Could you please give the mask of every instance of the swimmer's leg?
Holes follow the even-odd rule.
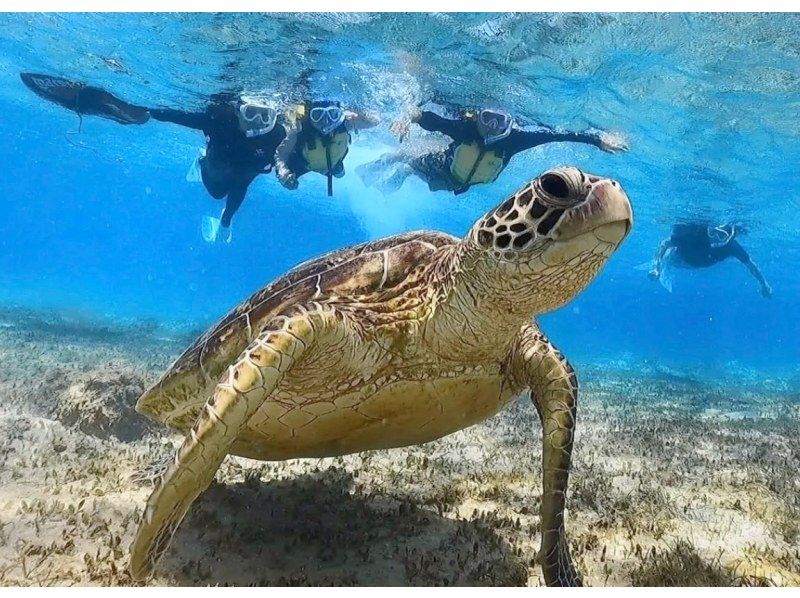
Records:
[[[222,199],[229,193],[233,184],[229,166],[212,160],[207,155],[199,160],[202,181],[208,193],[215,199]]]
[[[227,197],[226,204],[220,219],[222,227],[229,228],[233,217],[243,202],[248,190],[249,186],[255,177],[251,175],[245,175],[233,182]]]

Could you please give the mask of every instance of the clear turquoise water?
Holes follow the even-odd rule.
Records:
[[[800,15],[665,15],[606,14],[452,15],[155,15],[0,15],[0,214],[0,303],[113,319],[155,318],[166,326],[206,326],[247,295],[298,262],[328,250],[403,230],[431,227],[461,234],[486,210],[545,169],[567,163],[620,180],[634,203],[636,222],[632,235],[591,287],[566,307],[541,319],[546,332],[574,359],[630,360],[731,372],[746,368],[797,373],[800,360],[800,178]],[[311,76],[311,92],[382,112],[384,125],[358,136],[333,199],[325,197],[323,177],[305,176],[298,192],[286,192],[271,176],[258,178],[235,221],[232,245],[207,245],[200,236],[200,219],[220,209],[199,184],[186,183],[185,174],[204,141],[200,133],[161,123],[127,127],[86,117],[78,134],[78,117],[31,94],[17,78],[21,70],[57,74],[102,86],[135,103],[199,109],[208,95],[234,83],[292,100],[307,93],[300,81]],[[521,116],[573,130],[593,126],[625,132],[632,146],[629,154],[609,155],[590,147],[557,143],[518,155],[494,185],[478,187],[457,198],[410,179],[400,192],[387,198],[363,187],[354,167],[397,145],[385,126],[409,106],[434,97],[460,104],[503,106]],[[734,260],[711,269],[679,272],[672,295],[633,267],[648,260],[675,220],[692,218],[745,221],[752,230],[742,241],[773,286],[774,299],[764,300],[746,270]]]

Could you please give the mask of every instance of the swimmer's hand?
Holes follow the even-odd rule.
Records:
[[[773,292],[771,288],[768,284],[764,284],[761,289],[761,293],[764,298],[772,298]]]
[[[296,175],[289,170],[288,168],[284,167],[279,167],[277,170],[276,175],[279,181],[285,189],[294,190],[298,188],[298,181]]]
[[[609,153],[615,153],[628,150],[629,146],[625,138],[620,133],[601,132],[599,137],[600,143],[600,149]]]
[[[403,142],[409,133],[411,124],[417,122],[421,117],[421,110],[415,109],[405,116],[393,122],[390,127],[390,131],[397,137],[400,142]]]

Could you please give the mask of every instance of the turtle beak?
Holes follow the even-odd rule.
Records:
[[[598,239],[616,245],[620,244],[632,229],[633,221],[633,213],[631,204],[627,195],[618,182],[610,179],[599,179],[592,187],[585,201],[573,209],[559,226],[556,232],[556,240],[566,240],[590,231],[594,232]]]

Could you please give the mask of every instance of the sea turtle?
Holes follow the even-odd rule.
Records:
[[[581,581],[568,552],[563,519],[576,413],[577,381],[571,365],[540,331],[532,316],[560,307],[588,284],[632,227],[632,209],[624,191],[616,181],[584,173],[572,166],[546,171],[477,221],[463,239],[439,232],[411,232],[336,251],[300,265],[251,296],[194,343],[138,402],[136,410],[186,434],[185,440],[149,498],[132,548],[131,571],[136,578],[147,578],[193,501],[210,484],[227,453],[262,460],[331,456],[425,443],[487,419],[529,389],[543,425],[543,488],[541,512],[542,541],[539,559],[548,585],[579,585]]]

